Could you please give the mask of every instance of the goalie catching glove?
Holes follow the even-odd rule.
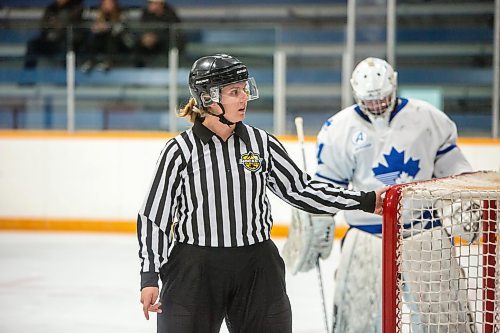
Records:
[[[441,220],[443,226],[450,236],[458,236],[463,240],[470,244],[476,241],[480,234],[480,224],[482,213],[480,201],[476,200],[463,200],[459,199],[451,200],[445,200],[444,199],[436,201],[437,214]]]
[[[307,272],[315,267],[317,262],[320,257],[324,259],[328,258],[332,249],[334,233],[334,220],[332,215],[312,215],[306,212],[293,208],[292,211],[292,219],[287,239],[283,249],[283,256],[285,264],[288,270],[294,275],[298,272]]]

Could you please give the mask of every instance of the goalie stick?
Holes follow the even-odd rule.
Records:
[[[324,287],[321,270],[319,259],[319,254],[316,260],[315,265],[317,273],[320,291],[320,295],[322,303],[323,315],[326,332],[328,333],[330,332],[328,322],[325,297],[324,291]],[[306,159],[304,142],[303,119],[302,117],[295,117],[295,123],[298,141],[300,148],[302,156],[304,172],[305,170],[307,173],[307,166]]]

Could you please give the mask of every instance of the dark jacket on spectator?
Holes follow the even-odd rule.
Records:
[[[165,2],[165,9],[162,15],[160,16],[150,12],[145,8],[143,9],[141,18],[141,22],[146,27],[144,32],[156,34],[158,39],[157,45],[157,49],[163,51],[168,50],[170,38],[170,30],[168,25],[181,22],[176,13],[172,7]]]
[[[83,8],[81,5],[81,1],[74,0],[70,0],[61,6],[56,2],[49,5],[45,10],[41,23],[41,38],[49,42],[65,42],[66,40],[67,28],[72,25],[77,25],[82,23],[82,16]]]
[[[143,8],[140,23],[141,23],[138,38],[136,42],[135,53],[135,58],[136,66],[141,67],[152,60],[152,57],[162,56],[165,60],[169,49],[172,46],[170,25],[181,22],[173,7],[172,7],[164,1],[154,0],[150,2],[157,2],[157,4],[163,6],[163,12],[161,13],[150,10],[150,4]],[[175,41],[175,45],[181,52],[184,46],[184,41],[181,33],[176,33],[177,37]],[[147,35],[156,41],[147,46],[144,40]]]
[[[81,0],[67,0],[66,2],[61,0],[51,3],[45,10],[41,21],[40,34],[28,42],[25,60],[25,68],[33,68],[37,66],[38,58],[41,56],[50,57],[57,60],[58,58],[64,64],[64,55],[67,49],[68,33],[68,27],[73,26],[79,26],[82,22],[82,16],[83,8],[81,4]],[[71,36],[71,48],[74,50],[81,42],[83,34],[81,30],[77,29],[73,29]]]

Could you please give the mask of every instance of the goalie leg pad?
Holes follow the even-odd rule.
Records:
[[[460,265],[454,257],[454,247],[451,239],[443,229],[436,229],[423,232],[403,241],[402,255],[403,259],[401,263],[402,267],[404,286],[403,296],[407,304],[410,304],[410,310],[412,314],[413,332],[425,332],[436,333],[441,332],[460,333],[471,333],[475,331],[467,295],[467,281]]]
[[[357,229],[350,229],[346,236],[343,244],[340,264],[337,270],[335,282],[333,330],[334,333],[381,332],[381,280],[382,246],[380,238]]]

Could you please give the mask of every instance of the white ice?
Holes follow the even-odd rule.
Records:
[[[121,333],[156,332],[154,315],[150,321],[145,320],[139,300],[139,268],[136,238],[132,235],[79,233],[17,232],[0,232],[0,333],[7,333]],[[325,332],[322,306],[316,269],[307,273],[300,273],[295,276],[287,274],[287,289],[292,304],[294,333],[316,333]],[[331,256],[321,265],[326,297],[328,317],[331,321],[331,312],[333,289],[333,272],[338,263],[339,251],[338,240]],[[283,245],[284,239],[274,240],[280,249]],[[221,332],[227,332],[224,323]]]

